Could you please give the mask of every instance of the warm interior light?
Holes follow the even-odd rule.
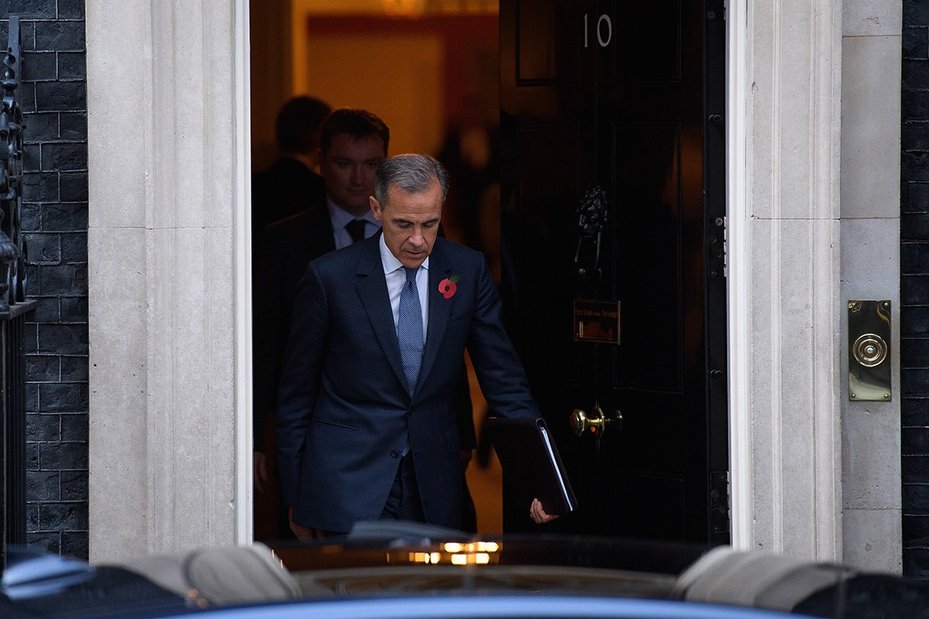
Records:
[[[495,542],[476,541],[467,543],[447,542],[441,544],[441,550],[434,551],[418,550],[420,551],[404,550],[388,551],[386,557],[389,564],[403,563],[429,565],[454,565],[458,566],[485,565],[498,562],[502,544]]]
[[[424,4],[423,0],[382,0],[383,9],[386,15],[405,16],[414,16],[421,15],[424,11]]]
[[[410,562],[414,563],[433,564],[431,565],[439,564],[441,557],[441,553],[437,552],[411,552],[408,556]]]
[[[463,552],[470,553],[480,552],[491,553],[495,553],[499,551],[500,547],[498,543],[492,542],[479,541],[465,544],[454,542],[448,542],[443,545],[443,551],[450,553],[459,553]]]
[[[450,555],[451,564],[460,566],[465,565],[482,565],[489,564],[490,560],[490,555],[487,553],[461,553]]]

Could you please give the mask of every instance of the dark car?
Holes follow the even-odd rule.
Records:
[[[601,538],[548,536],[480,538],[420,525],[363,523],[347,537],[309,544],[210,548],[174,555],[144,557],[117,565],[94,566],[40,554],[11,556],[3,578],[0,617],[163,617],[197,613],[212,617],[431,618],[488,617],[756,618],[795,617],[929,617],[929,586],[890,575],[863,573],[841,565],[808,563],[767,553]]]

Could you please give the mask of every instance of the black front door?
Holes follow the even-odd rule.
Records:
[[[533,392],[555,436],[578,497],[579,510],[552,527],[576,532],[709,542],[728,542],[725,358],[724,169],[723,135],[724,29],[722,0],[501,0],[501,126],[504,149],[503,177],[504,293],[509,326],[528,373]],[[505,505],[505,529],[516,530],[527,527],[526,507]],[[600,410],[608,421],[596,424]]]

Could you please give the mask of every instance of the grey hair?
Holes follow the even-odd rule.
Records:
[[[428,190],[434,182],[438,182],[440,186],[443,204],[447,195],[449,179],[445,167],[437,160],[429,155],[417,154],[403,154],[383,159],[377,168],[374,184],[374,198],[383,206],[387,205],[389,188],[393,186],[410,193],[416,193]]]

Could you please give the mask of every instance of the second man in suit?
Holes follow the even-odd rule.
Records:
[[[320,171],[325,184],[326,195],[323,201],[308,205],[299,213],[273,223],[265,229],[258,248],[254,281],[256,326],[254,334],[255,380],[254,396],[256,451],[264,452],[262,414],[274,409],[284,347],[289,330],[297,285],[311,260],[374,234],[381,226],[370,212],[368,198],[373,192],[374,175],[379,162],[387,156],[390,134],[388,126],[377,116],[365,110],[341,108],[327,116],[320,127]]]

